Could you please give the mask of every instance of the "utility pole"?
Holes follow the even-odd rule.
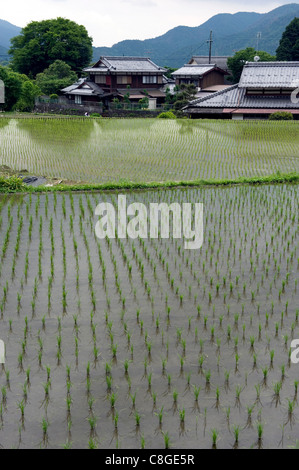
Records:
[[[211,64],[212,50],[212,45],[213,41],[212,37],[213,35],[213,31],[210,31],[210,39],[206,42],[209,43],[209,64]]]
[[[261,39],[262,35],[261,31],[260,33],[259,31],[257,34],[257,48],[256,50],[258,53],[259,49],[259,40]]]

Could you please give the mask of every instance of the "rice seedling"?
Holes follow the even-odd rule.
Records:
[[[217,442],[219,435],[219,431],[216,429],[214,427],[211,431],[212,442],[212,446],[215,450],[217,446]]]
[[[136,427],[140,427],[140,424],[141,416],[136,410],[135,415],[135,421]]]
[[[110,401],[111,408],[114,408],[115,406],[116,401],[117,397],[117,396],[113,391],[110,395],[109,399]]]
[[[118,447],[118,433],[131,418],[135,422],[136,407],[147,426],[146,437],[162,409],[162,427],[167,430],[175,418],[182,424],[196,422],[198,437],[188,431],[173,434],[174,445],[197,447],[201,425],[204,433],[208,422],[222,435],[229,429],[234,437],[236,448],[241,435],[245,447],[250,440],[255,405],[259,402],[265,415],[274,400],[276,406],[271,407],[271,424],[275,436],[285,422],[284,410],[291,424],[297,411],[293,404],[298,389],[296,369],[290,362],[290,341],[296,336],[299,314],[294,303],[298,292],[296,281],[298,264],[297,249],[298,229],[294,215],[296,185],[206,187],[138,192],[138,198],[146,204],[151,202],[202,201],[205,208],[204,218],[206,241],[200,252],[184,250],[182,241],[173,237],[152,239],[97,239],[94,233],[93,211],[100,201],[112,201],[116,208],[118,194],[111,192],[70,193],[40,193],[39,203],[35,194],[22,196],[24,202],[14,204],[14,196],[0,197],[0,229],[1,249],[12,217],[9,239],[0,273],[0,329],[7,341],[8,361],[2,369],[2,386],[7,387],[0,403],[0,441],[4,446],[7,441],[3,433],[12,412],[23,415],[17,403],[25,403],[26,428],[22,429],[22,443],[29,442],[32,429],[31,410],[35,407],[39,422],[48,409],[54,436],[68,434],[61,440],[79,448],[80,424],[90,427],[86,419],[95,415],[102,399],[107,400],[109,410],[98,418],[98,429],[108,434],[105,443],[115,438]],[[122,447],[141,444],[139,429],[136,434],[122,435]],[[237,412],[240,408],[242,422],[236,424],[236,433],[229,422]],[[11,420],[11,429],[18,436],[18,420]],[[295,426],[288,428],[289,438],[295,442]],[[127,203],[134,201],[136,194],[127,191]],[[38,395],[44,398],[43,407],[35,406]],[[98,447],[104,447],[104,440],[96,441],[92,434],[93,443]],[[81,391],[86,392],[86,402],[78,402]],[[160,433],[152,432],[152,442],[157,443]],[[32,216],[31,242],[29,238],[30,216]],[[57,419],[64,409],[67,419]],[[63,313],[64,290],[67,307]],[[257,418],[261,423],[261,414],[257,408]],[[223,413],[219,413],[220,404],[224,404]],[[46,443],[55,447],[55,439]],[[260,379],[266,376],[269,386]],[[20,388],[15,386],[23,376]],[[213,158],[209,172],[213,174]],[[11,284],[12,267],[15,278]],[[223,446],[231,445],[226,438]],[[48,299],[48,311],[43,310]],[[95,390],[99,401],[94,402]],[[47,210],[45,199],[48,194]]]
[[[264,425],[260,422],[258,422],[257,425],[258,441],[260,442],[262,440],[264,429]]]
[[[159,420],[159,426],[161,429],[162,425],[163,419],[163,414],[164,406],[162,406],[158,413],[155,413]]]
[[[45,418],[43,418],[41,424],[44,437],[46,436],[48,432],[49,424],[48,420]]]
[[[97,422],[97,418],[94,416],[92,416],[87,418],[90,428],[90,432],[93,433],[95,431]]]
[[[239,441],[240,427],[239,425],[233,425],[232,428],[235,440],[235,446],[238,445]]]
[[[88,442],[88,449],[98,449],[98,445],[95,439],[91,438],[90,438]]]

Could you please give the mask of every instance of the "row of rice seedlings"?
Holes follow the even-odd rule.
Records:
[[[101,316],[97,307],[90,315],[91,344],[79,346],[80,317],[74,313],[64,317],[73,321],[75,347],[72,348],[74,365],[79,367],[79,352],[89,351],[90,357],[98,365],[99,351],[97,344],[96,322],[106,322],[108,344],[101,342],[101,356],[111,359],[111,373],[107,383],[107,400],[112,409],[116,409],[114,423],[120,431],[122,423],[121,405],[117,405],[120,397],[118,389],[126,384],[129,401],[133,385],[135,389],[141,383],[143,392],[137,390],[134,400],[138,417],[131,417],[139,422],[139,427],[143,432],[143,413],[139,403],[144,403],[144,394],[150,393],[159,426],[161,416],[162,434],[168,425],[170,406],[168,402],[172,395],[177,404],[176,414],[179,431],[183,421],[188,427],[191,418],[186,406],[179,398],[185,392],[192,397],[197,395],[198,410],[206,409],[205,414],[208,422],[214,405],[230,407],[228,385],[235,388],[235,402],[241,410],[245,409],[243,393],[250,398],[255,388],[246,384],[238,385],[238,373],[248,367],[247,354],[243,355],[242,350],[243,344],[249,350],[253,345],[252,360],[258,366],[253,370],[258,384],[265,386],[270,383],[275,372],[280,366],[275,359],[282,347],[286,366],[280,368],[282,379],[292,372],[289,362],[289,352],[285,345],[290,337],[287,330],[290,324],[294,334],[298,313],[292,321],[294,311],[290,302],[277,328],[284,334],[283,343],[278,336],[274,347],[268,341],[267,336],[253,314],[247,317],[247,305],[238,307],[232,298],[233,308],[227,303],[218,326],[216,305],[211,304],[203,297],[199,309],[198,298],[189,295],[189,287],[178,272],[177,287],[185,291],[183,302],[175,291],[169,290],[166,298],[163,279],[171,278],[172,253],[178,251],[179,245],[172,242],[171,251],[167,252],[167,246],[163,240],[147,244],[140,240],[134,242],[130,240],[98,241],[94,239],[92,223],[89,227],[86,209],[81,199],[81,217],[73,219],[73,229],[70,233],[71,238],[79,225],[80,254],[86,258],[86,280],[90,272],[91,288],[106,284],[107,314]],[[70,358],[67,346],[68,330],[64,330],[64,323],[58,318],[58,331],[45,350],[45,344],[39,348],[37,362],[43,364],[43,356],[47,353],[59,368]],[[18,361],[21,373],[25,373],[30,350],[28,346],[28,320]],[[182,262],[181,268],[186,278],[194,276],[195,264],[180,250],[178,254],[177,266]],[[264,316],[269,335],[277,331],[275,319],[278,313],[275,307],[273,313],[262,312],[257,307],[257,315]],[[219,383],[218,374],[223,360],[228,370],[235,363],[237,371],[223,377]],[[167,393],[164,398],[160,388],[161,378],[154,368],[158,360],[161,365],[161,372]],[[95,282],[94,272],[99,268],[105,280],[115,278],[115,287],[108,281]],[[144,367],[147,371],[144,377],[136,376],[135,369],[141,361],[144,356]],[[143,286],[142,290],[136,289],[128,304],[125,291],[133,286]],[[44,340],[52,338],[46,334],[48,321],[43,315],[41,319]],[[38,265],[34,264],[35,274],[32,278],[35,282],[33,289],[34,294],[38,276]],[[260,354],[266,343],[269,352],[268,361]],[[87,395],[92,392],[92,380],[86,381]],[[267,392],[262,387],[257,394],[260,401]],[[124,370],[124,381],[118,377],[119,366]],[[128,276],[124,277],[122,268],[133,277],[133,285]],[[46,400],[50,406],[52,398],[50,388],[46,386],[50,400]],[[226,351],[232,351],[231,362],[226,359]],[[198,357],[198,366],[193,364],[194,352]],[[165,301],[165,314],[161,309],[161,298]],[[128,260],[133,253],[131,267],[129,271]],[[160,347],[163,354],[163,360],[157,353]],[[209,393],[214,392],[213,401],[209,400]],[[56,352],[52,345],[56,338]],[[137,323],[139,328],[135,331],[133,326]],[[173,387],[180,389],[179,396]],[[204,267],[199,259],[199,269]],[[62,284],[58,282],[55,293]],[[58,233],[61,226],[58,219]],[[209,357],[216,357],[211,363]],[[190,347],[190,339],[195,346]],[[287,394],[291,404],[293,399]],[[143,338],[140,344],[139,333]],[[112,292],[119,293],[116,298]],[[135,309],[131,307],[132,298]],[[64,237],[70,237],[65,231]],[[210,283],[210,274],[206,278]],[[136,347],[140,351],[135,355]],[[98,253],[92,258],[91,253]],[[176,335],[171,335],[177,328]],[[126,341],[120,340],[125,335]],[[285,393],[282,399],[285,404]],[[238,332],[240,328],[242,337]]]
[[[0,128],[2,162],[12,167],[21,169],[25,167],[31,172],[69,179],[94,182],[117,181],[122,178],[138,181],[197,179],[199,176],[206,179],[235,178],[242,176],[261,176],[279,171],[286,173],[293,171],[295,162],[293,156],[298,153],[298,135],[296,123],[265,123],[260,127],[253,122],[246,121],[241,123],[206,121],[165,121],[148,119],[145,127],[142,119],[120,120],[111,120],[103,122],[57,119],[35,119],[11,120],[4,118],[6,126]]]

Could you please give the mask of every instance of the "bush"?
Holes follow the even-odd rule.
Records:
[[[54,93],[50,95],[50,99],[53,100],[57,100],[58,99],[58,95]]]
[[[93,117],[100,117],[102,116],[98,113],[94,112],[93,114],[92,112],[90,116]]]
[[[163,119],[176,119],[176,117],[174,113],[170,111],[166,111],[168,112],[163,112],[158,115],[157,117]]]
[[[18,192],[23,190],[24,186],[22,179],[19,178],[14,176],[8,177],[6,177],[0,176],[0,193],[3,192]]]
[[[294,119],[292,113],[288,112],[274,112],[276,113],[272,113],[269,117],[269,120],[292,120]]]

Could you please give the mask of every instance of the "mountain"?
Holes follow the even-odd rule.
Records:
[[[289,4],[275,9],[266,14],[263,14],[256,23],[252,25],[246,30],[237,35],[231,35],[228,37],[222,39],[222,47],[226,50],[232,49],[233,50],[239,50],[248,47],[252,47],[256,48],[257,42],[257,35],[260,31],[262,35],[259,41],[259,49],[264,50],[274,55],[278,46],[282,35],[286,27],[295,17],[299,17],[299,4]]]
[[[250,47],[257,47],[257,34],[261,32],[261,39],[259,39],[259,49],[266,51],[274,55],[284,30],[294,17],[299,17],[299,4],[294,3],[279,7],[267,13],[263,14],[252,12],[241,12],[234,14],[217,14],[204,23],[197,27],[177,26],[159,37],[143,40],[124,40],[110,47],[93,47],[93,61],[97,61],[101,55],[114,56],[148,56],[156,63],[162,66],[179,67],[188,62],[193,55],[208,55],[208,46],[207,42],[211,29],[213,33],[212,55],[233,55],[234,51]],[[21,32],[21,28],[4,20],[0,20],[0,63],[9,60],[8,49],[10,45],[10,39]]]
[[[97,61],[101,55],[114,56],[148,56],[156,63],[163,66],[179,67],[188,62],[192,55],[208,55],[208,46],[207,42],[211,29],[213,33],[212,55],[233,55],[236,50],[257,46],[257,34],[261,32],[261,39],[259,39],[259,49],[266,51],[274,55],[284,30],[294,17],[299,17],[299,4],[289,4],[277,8],[265,14],[250,12],[241,12],[234,14],[217,14],[198,27],[177,26],[159,37],[143,40],[124,40],[110,47],[93,47],[93,60]]]
[[[5,48],[8,49],[10,46],[10,39],[15,36],[16,36],[20,33],[21,29],[21,28],[10,23],[4,20],[0,20],[0,45]]]
[[[10,46],[10,39],[15,36],[16,36],[20,33],[21,29],[21,28],[10,23],[4,20],[0,19],[0,62],[5,62],[9,60],[8,50]]]

